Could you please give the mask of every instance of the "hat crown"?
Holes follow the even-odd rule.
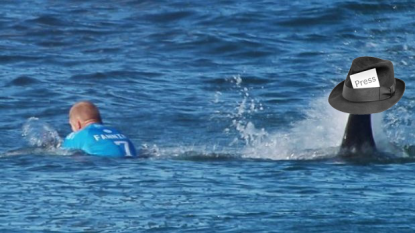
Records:
[[[394,71],[392,62],[388,60],[385,60],[373,57],[359,57],[354,59],[344,84],[349,87],[353,87],[351,82],[350,75],[356,74],[364,71],[372,69],[376,69],[376,71],[379,81],[380,86],[386,87],[390,87],[394,82]]]

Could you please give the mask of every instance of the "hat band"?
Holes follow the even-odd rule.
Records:
[[[343,86],[342,96],[347,100],[354,102],[367,102],[383,100],[391,98],[394,95],[395,91],[395,86],[396,82],[394,78],[394,84],[390,87],[384,87],[368,88],[354,89],[346,86],[346,82],[344,82],[344,88]]]

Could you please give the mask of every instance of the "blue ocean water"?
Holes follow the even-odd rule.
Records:
[[[0,14],[0,69],[1,75],[0,116],[0,177],[0,232],[330,232],[412,232],[415,228],[413,199],[415,184],[411,174],[415,171],[413,144],[414,100],[413,96],[414,22],[413,18],[415,3],[411,1],[233,1],[100,1],[96,0],[52,1],[43,0],[23,1],[2,0]],[[352,60],[360,56],[374,56],[394,62],[395,76],[405,81],[407,90],[398,104],[383,113],[374,115],[373,128],[378,147],[392,155],[393,159],[359,162],[341,161],[336,156],[348,115],[337,111],[327,103],[328,95],[335,85],[345,79]],[[66,154],[55,147],[70,130],[67,117],[70,106],[79,100],[90,100],[99,106],[105,123],[115,126],[131,139],[137,147],[152,151],[153,156],[146,159],[111,159]]]

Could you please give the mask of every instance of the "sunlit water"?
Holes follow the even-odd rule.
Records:
[[[0,204],[0,232],[325,232],[413,232],[415,183],[412,178],[414,169],[413,86],[414,35],[412,31],[415,4],[409,1],[325,1],[315,2],[293,1],[148,1],[2,1],[0,13],[1,116],[0,159]],[[359,56],[373,56],[391,60],[394,64],[396,77],[405,81],[407,89],[401,101],[391,109],[373,116],[373,128],[377,145],[389,157],[366,161],[344,161],[336,156],[348,115],[337,111],[327,103],[328,95],[335,85],[345,79],[352,60]],[[70,131],[67,117],[70,106],[78,100],[91,100],[100,107],[105,123],[116,127],[131,139],[136,146],[152,155],[144,159],[110,159],[93,157],[59,149],[62,140]]]

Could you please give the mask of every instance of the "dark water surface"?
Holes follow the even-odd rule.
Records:
[[[414,189],[412,177],[408,175],[415,169],[414,165],[379,165],[361,166],[320,162],[303,162],[299,161],[283,162],[236,160],[225,162],[221,161],[155,160],[117,160],[96,158],[39,156],[37,164],[33,164],[33,157],[24,155],[16,158],[5,158],[3,168],[0,173],[3,178],[1,193],[3,199],[2,208],[2,232],[20,230],[24,232],[32,231],[83,232],[137,232],[146,230],[160,232],[273,232],[277,231],[300,232],[324,232],[328,231],[343,232],[413,232]]]
[[[161,1],[49,1],[45,0],[23,1],[2,0],[0,12],[0,128],[2,132],[0,139],[0,232],[328,232],[414,232],[415,220],[413,197],[415,193],[414,170],[414,106],[414,21],[415,5],[412,1]],[[335,85],[345,79],[352,60],[360,56],[375,56],[394,62],[395,76],[405,81],[407,90],[399,103],[383,113],[374,115],[373,127],[377,145],[395,158],[385,161],[350,162],[334,159],[348,116],[331,108],[326,99]],[[145,147],[155,152],[151,158],[134,160],[97,158],[81,155],[68,155],[56,149],[43,149],[35,147],[53,145],[70,132],[67,116],[70,106],[78,100],[93,100],[100,108],[105,122],[118,128],[132,140],[137,147]]]

